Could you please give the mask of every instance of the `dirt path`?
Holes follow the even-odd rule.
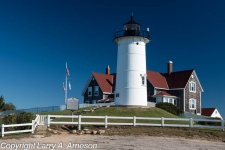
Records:
[[[18,150],[27,149],[32,150],[30,149],[46,150],[55,149],[59,150],[60,149],[64,149],[68,150],[75,149],[81,147],[95,148],[99,149],[116,150],[118,149],[123,150],[127,149],[132,150],[150,149],[151,150],[225,150],[225,142],[215,142],[200,140],[193,140],[181,138],[158,137],[148,136],[121,136],[115,135],[111,136],[103,135],[77,135],[69,134],[64,132],[60,135],[53,135],[49,137],[45,137],[43,138],[36,136],[32,138],[12,139],[0,139],[0,150],[18,149]],[[16,146],[20,146],[20,148],[16,148]]]

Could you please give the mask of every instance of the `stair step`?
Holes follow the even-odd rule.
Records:
[[[37,125],[37,130],[38,132],[42,131],[46,131],[47,130],[47,126],[45,125],[39,125],[38,127]]]

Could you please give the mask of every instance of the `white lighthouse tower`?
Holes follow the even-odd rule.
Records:
[[[146,44],[150,41],[149,30],[145,31],[140,29],[140,24],[134,21],[133,16],[131,16],[131,19],[123,25],[123,31],[117,31],[114,35],[114,42],[118,43],[117,66],[116,84],[115,97],[115,104],[118,106],[147,106],[147,92],[146,69]]]

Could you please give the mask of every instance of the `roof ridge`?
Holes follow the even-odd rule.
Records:
[[[196,69],[187,69],[187,70],[173,71],[172,73],[182,72],[189,71],[194,71]],[[160,73],[161,74],[166,74],[168,73],[158,72],[160,71],[147,70],[147,71]]]

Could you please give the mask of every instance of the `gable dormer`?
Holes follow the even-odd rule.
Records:
[[[188,86],[189,92],[196,93],[197,89],[198,87],[200,92],[204,92],[204,91],[199,80],[195,71],[194,69],[190,76],[188,82],[186,86]]]

